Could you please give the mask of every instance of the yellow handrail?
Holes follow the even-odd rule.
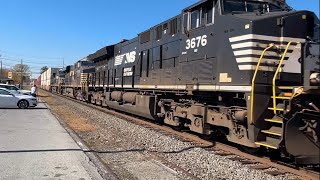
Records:
[[[287,53],[290,46],[293,42],[292,41],[288,42],[288,43],[283,54],[278,66],[273,78],[272,84],[273,92],[273,109],[275,116],[276,114],[276,87],[275,82],[278,74],[280,70],[282,65]]]
[[[250,106],[250,123],[251,125],[254,124],[253,117],[254,95],[255,82],[257,73],[258,72],[261,61],[263,59],[264,55],[266,52],[268,50],[274,46],[274,44],[270,44],[269,46],[265,48],[260,57],[257,64],[252,80],[251,96],[250,101],[251,99]]]

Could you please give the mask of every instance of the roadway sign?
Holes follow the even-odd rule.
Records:
[[[11,79],[12,79],[12,72],[8,72],[8,78]]]

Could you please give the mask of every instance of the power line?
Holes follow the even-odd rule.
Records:
[[[30,76],[31,76],[35,77],[41,75],[40,70],[43,66],[56,66],[57,68],[61,68],[61,64],[57,65],[52,65],[52,61],[50,62],[43,62],[43,59],[46,59],[44,58],[42,58],[42,62],[36,62],[31,60],[27,60],[23,59],[23,62],[24,64],[29,66],[30,70]],[[16,65],[22,64],[22,59],[20,59],[13,57],[8,57],[7,55],[5,56],[0,56],[0,61],[3,62],[3,60],[12,62],[16,62],[16,64],[15,65],[11,65],[5,64],[4,65],[6,69],[12,69]],[[62,60],[63,64],[62,66],[64,66],[64,58],[46,58],[47,59],[58,59]],[[37,71],[38,69],[39,71]]]
[[[0,50],[0,52],[2,52],[8,54],[12,54],[21,59],[21,58],[26,59],[47,59],[56,60],[60,59],[59,60],[63,59],[63,57],[50,57],[34,56],[26,56],[20,53],[13,52],[9,51]]]
[[[27,64],[32,64],[47,65],[52,63],[50,62],[36,62],[28,61],[24,61],[26,65]],[[17,59],[7,58],[0,58],[1,59],[9,61],[18,62],[19,62],[21,61]]]
[[[9,61],[19,62],[21,61],[17,59],[7,58],[0,58],[1,59]],[[27,63],[41,64],[47,64],[49,63],[44,63],[36,62],[24,61]]]
[[[30,69],[38,70],[39,68],[39,70],[44,66],[32,65],[28,65]],[[2,63],[3,67],[6,67],[9,68],[7,67],[12,68],[16,65],[5,64],[7,63]],[[18,65],[20,64],[15,64]],[[61,67],[56,67],[59,68]]]
[[[14,66],[8,64],[2,63],[3,66],[7,66],[12,67]]]
[[[20,63],[20,59],[22,59],[27,63],[40,64],[47,65],[53,63],[52,60],[61,60],[62,62],[62,66],[64,67],[65,63],[64,65],[65,60],[64,57],[53,57],[35,56],[26,56],[20,53],[18,53],[10,51],[0,50],[0,52],[4,52],[4,53],[8,60],[9,59],[17,62],[19,61]],[[44,63],[33,61],[36,59],[45,59],[48,61]],[[10,55],[8,57],[8,54],[14,54],[16,55],[13,57],[11,56],[10,58]],[[61,65],[57,65],[55,66],[59,66]]]
[[[2,57],[4,58],[0,58],[1,59],[11,61],[15,61],[19,62],[19,60],[7,58]]]

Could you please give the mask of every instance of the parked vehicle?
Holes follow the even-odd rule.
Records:
[[[37,106],[37,100],[35,97],[27,95],[19,94],[4,88],[0,88],[0,108],[15,108],[26,109],[30,107],[34,107]]]
[[[0,84],[0,88],[4,88],[7,89],[11,91],[15,91],[19,93],[20,94],[27,95],[31,95],[31,91],[26,90],[22,90],[17,87],[13,85],[4,84]]]

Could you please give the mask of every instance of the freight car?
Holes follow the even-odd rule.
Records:
[[[71,84],[63,86],[63,89],[71,89],[73,97],[103,106],[134,114],[180,128],[188,128],[196,133],[208,135],[223,135],[231,142],[239,144],[251,150],[259,149],[263,147],[270,150],[274,149],[286,156],[294,159],[297,164],[319,164],[320,78],[319,45],[319,20],[314,13],[307,11],[294,11],[282,1],[268,0],[203,0],[183,10],[180,14],[141,33],[135,38],[102,48],[95,53],[87,57],[87,61],[95,64],[95,69],[87,75],[87,79],[75,87]]]
[[[51,85],[57,84],[56,83],[56,76],[59,70],[59,68],[48,68],[47,70],[42,73],[41,72],[40,79],[40,87],[43,89],[47,90],[51,90]]]

